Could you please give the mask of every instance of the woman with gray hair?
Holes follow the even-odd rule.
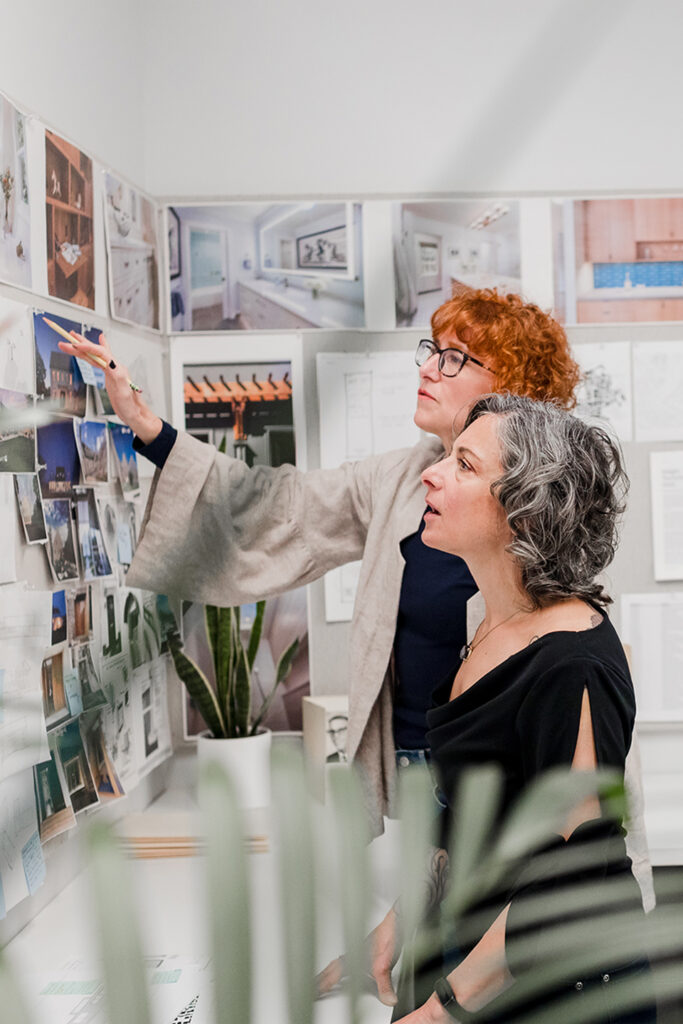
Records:
[[[611,602],[597,578],[614,556],[618,524],[628,484],[617,445],[603,430],[590,426],[556,406],[504,393],[482,397],[475,403],[449,455],[422,473],[428,507],[423,543],[464,558],[487,605],[484,620],[435,695],[439,704],[428,715],[428,736],[443,795],[451,808],[463,772],[475,765],[498,763],[504,779],[500,819],[533,779],[553,766],[582,771],[608,767],[622,774],[636,716],[633,688],[623,648],[604,608]],[[426,1002],[400,1020],[405,1024],[438,1024],[482,1011],[485,1020],[510,1020],[510,1007],[497,1011],[496,1001],[508,1002],[511,988],[530,965],[528,941],[525,962],[515,961],[511,937],[519,924],[519,909],[533,871],[527,862],[509,881],[493,909],[487,908],[486,924],[458,964],[436,983]],[[544,1006],[600,988],[602,1008],[589,1018],[614,1024],[646,1024],[655,1019],[648,983],[649,963],[642,955],[626,963],[607,948],[598,969],[551,984],[541,997]],[[603,815],[600,801],[594,795],[575,807],[545,853],[567,849],[596,851],[595,842],[609,843],[609,853],[600,854],[580,882],[618,880],[626,887],[628,910],[641,914],[620,823]],[[645,975],[641,1005],[624,1013],[618,1009],[622,979]],[[542,957],[549,920],[534,938],[537,957]],[[553,883],[539,886],[552,899]]]

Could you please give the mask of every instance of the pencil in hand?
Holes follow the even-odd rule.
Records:
[[[74,332],[70,334],[59,325],[45,316],[42,316],[43,321],[52,329],[59,334],[70,344],[77,349],[84,340]],[[87,361],[104,369],[109,368],[109,365],[105,359],[93,353],[84,353],[78,358],[83,358]],[[142,389],[129,379],[127,382],[132,391],[138,393],[142,393]]]

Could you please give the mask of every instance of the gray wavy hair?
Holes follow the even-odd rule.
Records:
[[[496,415],[504,474],[492,484],[491,491],[503,507],[514,538],[507,549],[515,557],[521,569],[523,584],[536,610],[556,600],[576,596],[606,605],[612,600],[595,579],[614,558],[618,538],[617,529],[629,485],[618,444],[601,428],[589,425],[556,405],[504,392],[483,396],[470,410],[465,427],[484,415]]]

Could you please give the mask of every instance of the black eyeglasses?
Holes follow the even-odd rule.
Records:
[[[494,371],[479,360],[467,353],[457,348],[449,347],[441,350],[433,339],[421,339],[416,350],[415,362],[419,367],[435,354],[439,354],[438,368],[439,372],[448,377],[456,377],[461,371],[468,360],[493,373]]]

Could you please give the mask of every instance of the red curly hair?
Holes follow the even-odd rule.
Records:
[[[496,390],[507,391],[539,400],[552,401],[568,410],[577,403],[573,393],[581,377],[578,365],[572,358],[566,333],[559,323],[534,304],[527,303],[517,294],[502,295],[494,289],[469,289],[448,300],[434,312],[431,321],[433,336],[436,341],[454,335],[484,362],[488,361],[495,372]]]

